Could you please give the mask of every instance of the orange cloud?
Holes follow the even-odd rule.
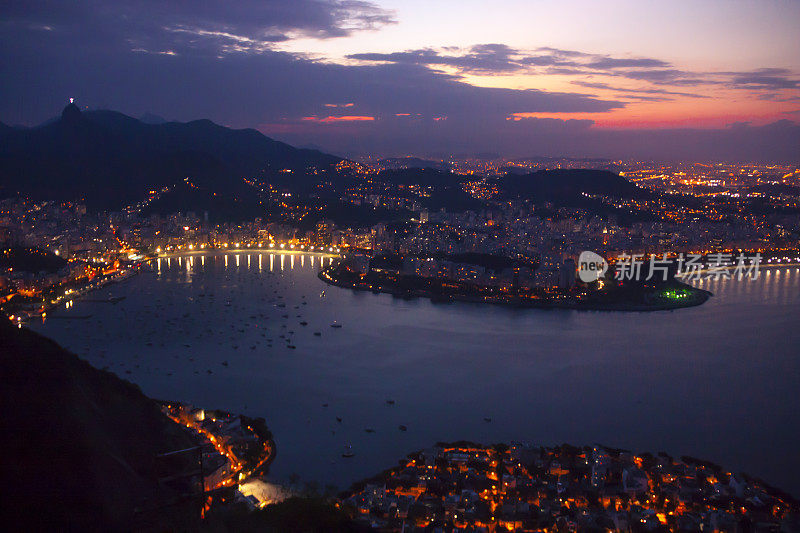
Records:
[[[302,117],[301,120],[322,123],[352,122],[357,122],[372,121],[376,120],[376,117],[370,116],[348,115],[343,116],[329,116],[322,118],[315,116],[310,116]]]
[[[719,98],[701,100],[684,97],[679,97],[665,102],[628,102],[625,107],[605,112],[572,113],[568,112],[523,112],[510,114],[505,120],[514,121],[533,119],[592,120],[592,128],[616,129],[620,128],[643,129],[678,128],[723,128],[730,124],[738,122],[750,122],[757,126],[787,118],[782,106],[787,104],[752,98],[735,100]]]

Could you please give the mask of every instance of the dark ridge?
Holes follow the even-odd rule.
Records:
[[[82,200],[95,209],[116,209],[143,200],[149,190],[171,186],[187,177],[197,184],[219,193],[255,193],[242,179],[257,177],[278,185],[297,188],[310,187],[321,179],[318,172],[331,170],[341,159],[315,150],[301,150],[269,138],[252,129],[233,130],[203,119],[190,122],[146,123],[114,111],[80,111],[75,104],[69,104],[58,119],[34,128],[0,128],[4,140],[0,145],[0,195],[5,196],[20,193],[39,199],[64,200]]]
[[[155,456],[195,445],[195,439],[162,414],[157,403],[143,395],[139,388],[109,372],[98,370],[44,337],[25,329],[19,329],[3,319],[0,323],[0,372],[4,378],[1,395],[4,414],[2,418],[3,451],[0,469],[4,494],[0,519],[7,530],[56,531],[134,530],[156,523],[168,528],[191,529],[199,513],[196,504],[176,499],[183,489],[160,487],[157,478],[192,468],[181,457],[168,462]]]
[[[63,110],[61,116],[62,121],[69,123],[75,123],[81,119],[82,114],[78,106],[73,103],[69,103]]]
[[[146,113],[139,117],[140,121],[146,124],[163,124],[169,122],[161,116],[150,113]]]
[[[0,122],[0,135],[3,135],[14,131],[14,128],[2,122]]]
[[[426,160],[409,156],[410,157],[389,158],[381,159],[378,163],[386,169],[410,169],[414,168],[421,169],[433,169],[443,171],[449,171],[450,165],[444,161],[440,161]]]
[[[560,169],[558,170],[545,170],[525,175],[508,174],[497,181],[502,195],[506,197],[522,197],[531,198],[537,201],[550,201],[562,203],[579,201],[584,194],[608,196],[618,198],[647,198],[651,196],[651,192],[637,186],[618,174],[604,170],[580,169]]]
[[[228,222],[236,222],[252,220],[257,217],[263,217],[269,214],[269,207],[260,202],[254,194],[244,194],[235,196],[231,195],[215,194],[207,189],[194,188],[184,183],[180,183],[171,191],[162,195],[144,208],[141,214],[145,217],[155,214],[166,217],[175,212],[186,212],[193,211],[201,215],[208,213],[210,222],[214,224]]]
[[[50,273],[56,272],[68,264],[66,260],[50,252],[34,248],[28,248],[16,246],[12,247],[0,247],[0,269],[12,268],[16,271],[36,273],[43,271]]]
[[[434,168],[401,168],[381,171],[376,180],[386,183],[397,185],[410,185],[433,186],[439,187],[448,185],[452,186],[466,180],[465,176],[444,171]]]
[[[432,168],[404,168],[398,169],[381,171],[377,177],[377,181],[393,185],[418,185],[422,187],[435,187],[430,196],[419,200],[423,207],[432,210],[437,210],[443,208],[448,211],[478,210],[484,207],[484,203],[473,198],[463,190],[461,184],[470,178],[464,175]]]

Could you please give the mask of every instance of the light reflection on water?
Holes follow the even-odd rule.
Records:
[[[342,486],[391,466],[407,453],[442,440],[468,439],[487,443],[517,439],[542,444],[598,442],[636,450],[694,455],[758,476],[800,495],[800,401],[796,390],[800,371],[800,268],[763,268],[759,280],[703,281],[697,285],[716,294],[703,306],[669,312],[627,313],[525,310],[467,304],[436,305],[426,300],[407,300],[328,287],[315,277],[320,267],[333,259],[319,255],[240,253],[161,258],[152,272],[100,291],[100,296],[126,296],[118,305],[77,301],[60,315],[91,316],[88,320],[52,320],[33,326],[100,367],[105,366],[139,385],[149,396],[266,417],[279,449],[270,477],[283,482],[294,472],[303,479]],[[351,444],[355,458],[341,458],[342,449]]]

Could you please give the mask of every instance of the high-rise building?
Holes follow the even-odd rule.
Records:
[[[563,289],[570,289],[576,284],[576,264],[574,259],[570,257],[563,260],[560,266],[559,273],[559,287]]]

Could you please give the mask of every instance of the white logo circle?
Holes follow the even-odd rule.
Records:
[[[606,260],[600,255],[590,251],[583,251],[580,255],[578,261],[578,276],[580,280],[586,283],[594,282],[603,276],[607,271],[609,266]]]

